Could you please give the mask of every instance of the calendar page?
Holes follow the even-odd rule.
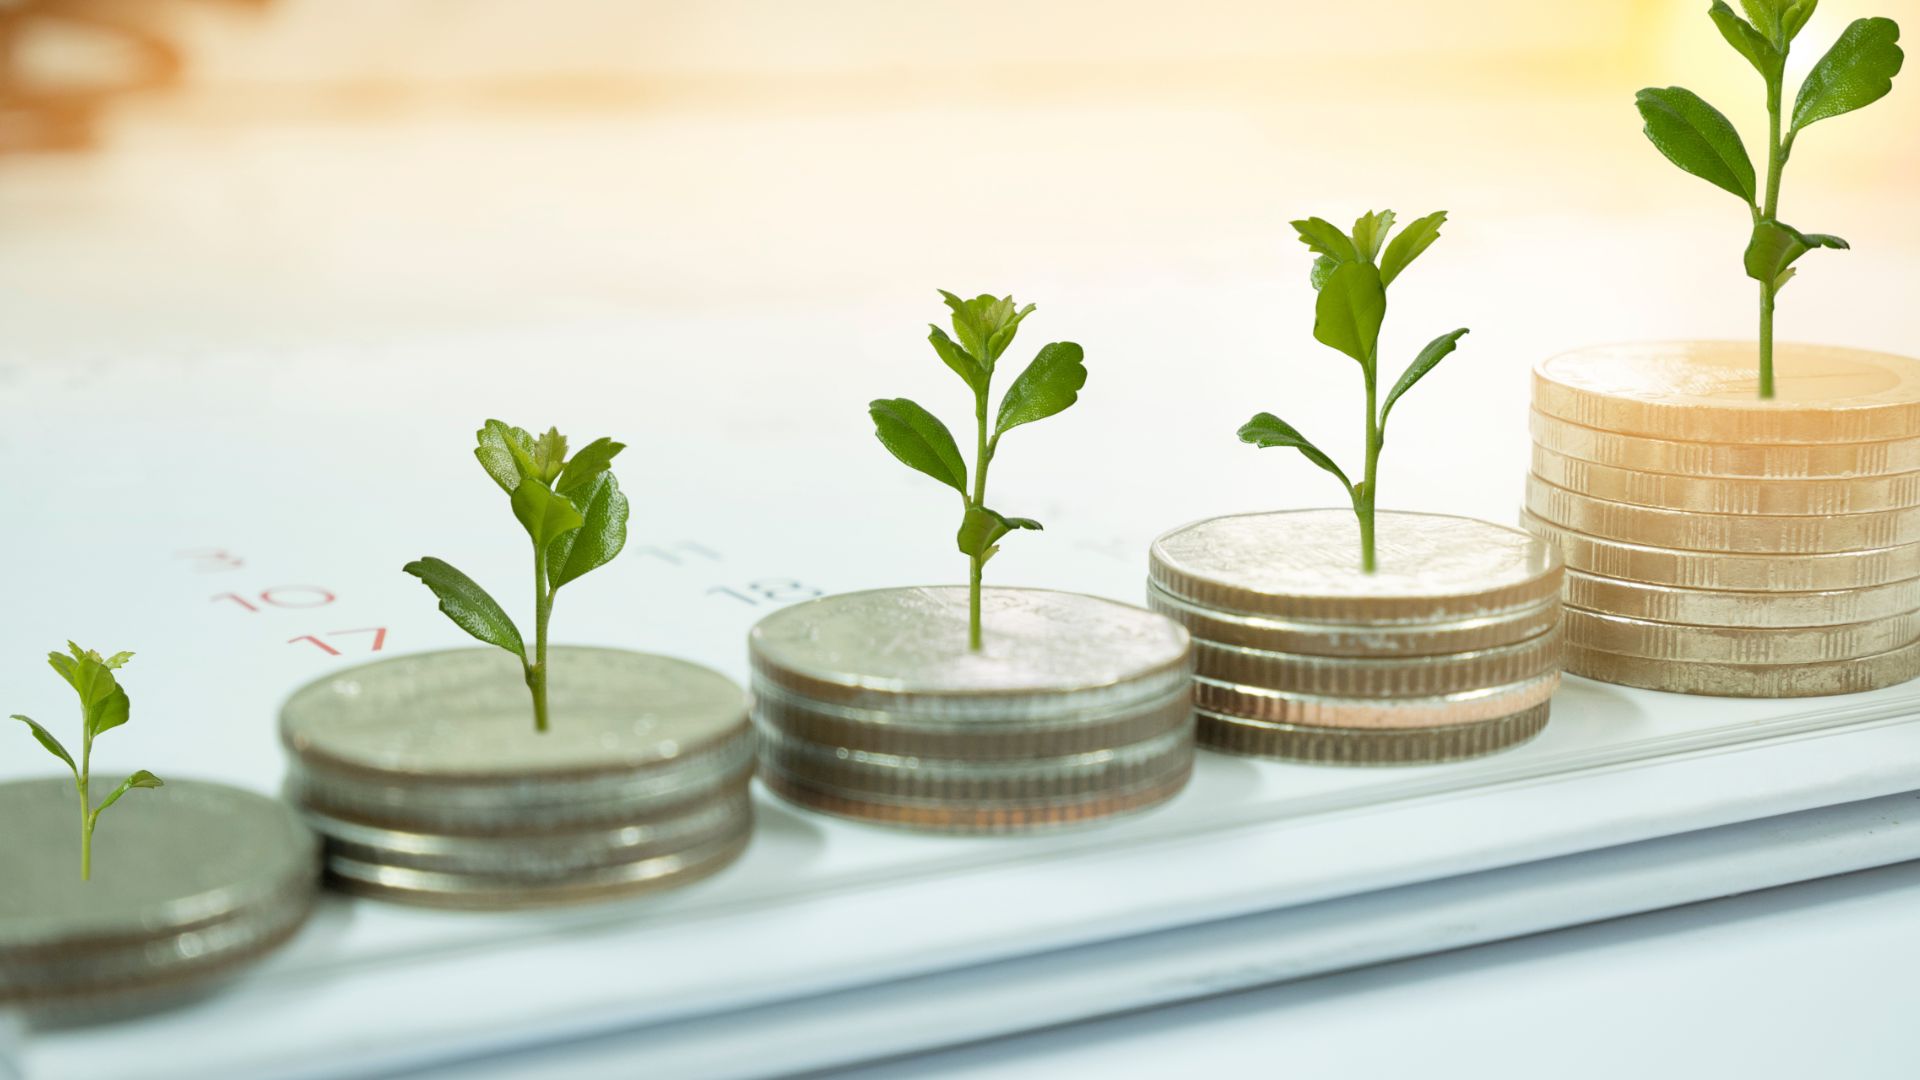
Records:
[[[133,720],[101,749],[100,763],[278,793],[285,769],[276,710],[294,688],[372,659],[470,644],[401,565],[426,554],[458,564],[524,619],[525,538],[469,449],[485,418],[627,442],[619,474],[634,507],[626,552],[557,600],[554,640],[673,653],[745,680],[747,629],[779,606],[850,589],[963,581],[950,497],[885,458],[864,412],[870,398],[909,396],[952,416],[965,392],[927,349],[924,324],[942,314],[935,289],[1008,291],[1039,304],[1014,352],[1068,339],[1086,346],[1089,384],[1072,412],[1008,436],[995,466],[996,502],[1047,527],[1009,539],[988,580],[1143,601],[1148,543],[1162,532],[1213,514],[1335,504],[1338,488],[1290,454],[1239,445],[1233,431],[1256,410],[1281,412],[1339,457],[1358,451],[1359,383],[1351,362],[1313,343],[1306,257],[1283,225],[1289,211],[1355,215],[1359,165],[1325,169],[1347,114],[1308,122],[1326,138],[1277,138],[1277,123],[1185,109],[1065,107],[945,116],[1038,168],[1011,193],[927,173],[924,115],[590,119],[534,127],[456,124],[144,144],[84,165],[26,167],[0,177],[10,244],[0,251],[0,447],[7,507],[0,678],[5,710],[65,721],[71,704],[41,658],[65,642],[128,651]],[[0,1058],[30,1075],[329,1076],[410,1068],[648,1025],[711,1022],[711,1073],[752,1074],[749,1009],[1583,853],[1909,791],[1920,785],[1920,686],[1824,700],[1721,700],[1644,692],[1567,677],[1541,737],[1478,762],[1411,768],[1331,768],[1201,755],[1191,787],[1162,809],[1097,827],[1019,839],[922,836],[805,814],[757,790],[758,830],[739,863],[685,890],[599,907],[511,914],[442,913],[332,896],[290,947],[207,1001],[104,1028],[0,1037]],[[1472,326],[1460,352],[1401,405],[1382,465],[1380,505],[1514,522],[1526,472],[1528,367],[1547,353],[1606,340],[1744,334],[1746,291],[1728,269],[1726,303],[1701,296],[1697,263],[1662,256],[1718,234],[1670,214],[1632,214],[1593,180],[1570,205],[1485,183],[1485,163],[1443,165],[1391,191],[1403,211],[1455,210],[1447,238],[1397,290],[1385,347],[1405,359],[1437,331]],[[1920,347],[1896,287],[1920,266],[1920,236],[1894,225],[1895,237],[1804,289],[1798,334],[1910,354]],[[790,169],[801,146],[845,156],[831,176],[882,175],[870,191],[834,192],[827,173]],[[47,775],[49,761],[25,736],[0,739],[0,779]],[[454,194],[490,168],[516,169],[515,196]],[[1861,314],[1843,322],[1811,314],[1843,299]],[[1543,251],[1591,255],[1542,272]],[[340,187],[358,191],[359,213],[338,213]],[[1860,861],[1907,857],[1866,843]]]

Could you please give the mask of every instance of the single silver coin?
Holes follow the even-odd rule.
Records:
[[[1358,525],[1349,510],[1306,510],[1226,516],[1193,523],[1159,537],[1150,548],[1149,581],[1178,600],[1221,612],[1348,625],[1386,625],[1474,619],[1537,606],[1559,593],[1561,564],[1552,547],[1519,530],[1467,518],[1403,512],[1380,512],[1376,518],[1376,571],[1361,571]]]
[[[1513,644],[1538,636],[1557,626],[1560,620],[1559,598],[1548,597],[1532,605],[1491,615],[1422,623],[1340,623],[1285,620],[1266,616],[1236,614],[1189,603],[1148,582],[1148,607],[1181,623],[1196,640],[1270,651],[1330,657],[1404,657],[1449,655]]]
[[[910,714],[919,724],[946,723],[983,727],[1030,724],[1036,720],[1115,712],[1163,696],[1184,683],[1190,670],[1190,643],[1186,631],[1164,616],[1110,600],[1047,590],[990,588],[983,595],[983,649],[968,648],[968,590],[960,587],[920,587],[876,590],[830,596],[787,607],[760,620],[748,637],[754,673],[795,695],[821,702]]]
[[[93,839],[92,879],[82,881],[79,871],[78,796],[68,778],[0,784],[0,868],[0,967],[11,971],[74,972],[82,985],[94,971],[138,978],[165,978],[172,970],[211,965],[220,957],[196,950],[225,942],[240,950],[264,937],[282,939],[303,917],[318,884],[318,841],[285,803],[210,781],[176,780],[159,789],[131,792],[102,816]],[[0,982],[0,1001],[23,990],[32,997],[33,988]]]

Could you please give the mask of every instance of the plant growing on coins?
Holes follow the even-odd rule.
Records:
[[[80,872],[82,880],[91,880],[91,842],[100,815],[130,790],[162,788],[162,780],[145,769],[132,773],[96,807],[90,797],[90,765],[92,745],[98,735],[127,723],[130,713],[130,699],[113,674],[134,655],[123,651],[108,657],[68,642],[69,653],[50,652],[49,664],[75,690],[81,702],[82,724],[81,754],[78,764],[56,737],[40,724],[26,716],[15,714],[13,718],[26,724],[37,741],[72,771],[80,803]]]
[[[1782,174],[1800,133],[1814,123],[1859,109],[1887,95],[1904,59],[1896,22],[1885,18],[1855,19],[1811,70],[1797,92],[1790,117],[1783,115],[1785,67],[1792,44],[1813,14],[1819,0],[1741,0],[1745,20],[1723,0],[1715,0],[1709,13],[1724,39],[1758,71],[1765,84],[1769,128],[1764,188],[1739,134],[1727,117],[1692,91],[1676,87],[1642,89],[1635,98],[1648,138],[1674,165],[1743,199],[1750,212],[1752,228],[1743,259],[1746,274],[1760,284],[1759,397],[1774,397],[1773,354],[1776,295],[1796,274],[1794,263],[1811,249],[1850,247],[1840,236],[1802,232],[1778,219]]]
[[[607,438],[596,439],[569,457],[567,439],[554,428],[539,437],[497,420],[488,420],[477,433],[476,458],[496,484],[509,495],[512,511],[529,536],[533,550],[534,602],[534,648],[530,657],[519,629],[494,599],[469,577],[440,558],[426,557],[406,564],[404,571],[419,578],[439,598],[439,609],[469,635],[519,657],[532,699],[535,731],[548,731],[548,628],[554,597],[561,587],[612,560],[625,544],[629,505],[609,467],[624,445]]]
[[[932,325],[929,340],[940,360],[966,383],[973,396],[976,434],[972,480],[952,433],[941,421],[915,402],[904,398],[874,400],[868,408],[880,441],[899,461],[957,490],[963,502],[963,514],[956,538],[958,549],[969,560],[969,649],[982,648],[981,590],[984,564],[999,550],[999,541],[1013,530],[1041,530],[1041,523],[1029,518],[1006,516],[986,505],[987,474],[1002,437],[1013,428],[1055,415],[1073,405],[1086,380],[1083,347],[1070,341],[1045,344],[1007,390],[989,424],[990,389],[998,361],[1013,341],[1018,327],[1036,306],[1017,307],[1011,296],[981,295],[969,300],[940,290],[951,315],[952,336]]]
[[[1467,329],[1454,330],[1431,341],[1407,367],[1381,403],[1377,396],[1378,339],[1385,318],[1387,287],[1437,239],[1447,213],[1437,212],[1416,220],[1389,241],[1396,215],[1392,211],[1370,212],[1358,219],[1350,236],[1325,219],[1316,217],[1290,223],[1316,257],[1310,279],[1317,293],[1314,338],[1356,360],[1363,375],[1366,399],[1364,472],[1358,483],[1294,427],[1271,413],[1260,412],[1238,430],[1240,440],[1261,447],[1291,447],[1337,478],[1346,489],[1359,525],[1362,572],[1375,572],[1375,512],[1379,460],[1389,413],[1402,396],[1455,349]]]

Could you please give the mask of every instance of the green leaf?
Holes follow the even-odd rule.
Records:
[[[1324,255],[1316,258],[1310,272],[1310,282],[1315,291],[1321,290],[1334,271],[1340,264],[1336,259]]]
[[[1875,102],[1890,92],[1893,79],[1903,67],[1904,53],[1898,45],[1899,29],[1893,20],[1882,18],[1859,19],[1850,24],[1833,46],[1814,66],[1799,90],[1792,113],[1792,132],[1796,134],[1814,122],[1845,114]]]
[[[1054,415],[1073,405],[1087,378],[1082,346],[1069,342],[1055,342],[1043,346],[1030,364],[1015,380],[1001,400],[994,431],[995,439],[1012,428]]]
[[[625,444],[603,437],[593,441],[573,455],[566,463],[553,486],[556,493],[571,496],[574,492],[593,485],[599,476],[609,470],[612,459],[625,449]]]
[[[938,327],[930,325],[929,341],[945,364],[963,379],[966,384],[978,394],[986,388],[988,376],[987,368]]]
[[[29,727],[34,738],[49,752],[64,762],[78,779],[78,769],[73,759],[55,736],[37,722],[23,715],[14,714],[12,718],[21,721]]]
[[[114,676],[113,671],[97,652],[82,649],[70,642],[69,647],[76,658],[70,658],[57,653],[50,654],[50,662],[76,690],[82,705],[84,734],[88,742],[101,733],[127,723],[130,713],[130,701]]]
[[[1380,271],[1367,262],[1348,262],[1337,267],[1317,296],[1314,335],[1317,340],[1344,353],[1365,365],[1372,362],[1386,308],[1385,293]]]
[[[1384,428],[1388,416],[1395,403],[1415,384],[1455,349],[1460,338],[1470,332],[1463,328],[1436,338],[1425,347],[1405,370],[1386,397],[1380,413],[1380,424]]]
[[[1817,248],[1847,249],[1850,245],[1842,238],[1826,234],[1804,234],[1783,223],[1763,220],[1755,224],[1744,258],[1744,266],[1749,277],[1764,283],[1785,284],[1781,279],[1798,259],[1810,250]]]
[[[567,439],[553,426],[535,442],[532,458],[536,473],[544,485],[551,486],[564,467],[567,453]]]
[[[1001,297],[984,294],[967,301],[946,290],[940,290],[944,300],[953,313],[952,322],[959,344],[989,372],[994,362],[1011,343],[1020,322],[1035,309],[1033,304],[1019,310],[1011,296]]]
[[[477,443],[475,455],[487,472],[503,490],[511,494],[525,478],[534,475],[536,470],[533,461],[534,439],[527,431],[490,418],[476,433]]]
[[[1366,261],[1373,262],[1379,254],[1395,221],[1395,215],[1392,210],[1369,212],[1356,221],[1351,238],[1359,256]]]
[[[1781,31],[1781,13],[1783,6],[1783,0],[1741,0],[1742,6],[1754,27],[1770,42],[1782,40]]]
[[[1724,39],[1749,62],[1764,77],[1770,80],[1778,76],[1784,62],[1784,55],[1769,38],[1744,19],[1740,18],[1724,0],[1715,0],[1709,13]]]
[[[125,724],[130,719],[130,700],[124,689],[116,685],[111,693],[89,709],[87,717],[88,732],[93,738]]]
[[[559,535],[549,547],[548,574],[551,587],[556,590],[571,581],[610,562],[622,549],[626,540],[629,505],[612,472],[602,470],[589,487],[577,489],[568,496],[585,521],[582,526]]]
[[[128,777],[91,812],[95,817],[115,803],[127,792],[134,789],[156,789],[164,786],[164,782],[159,778],[147,770],[139,770]]]
[[[585,520],[569,499],[550,491],[538,478],[527,478],[513,492],[512,505],[515,516],[523,525],[537,549],[545,550],[562,534],[582,526]]]
[[[912,400],[902,398],[874,400],[869,409],[879,440],[902,463],[966,494],[967,469],[951,433],[942,422]]]
[[[1296,429],[1273,414],[1263,412],[1255,416],[1237,431],[1240,441],[1263,448],[1288,447],[1296,449],[1316,465],[1337,477],[1351,493],[1353,487],[1343,470]]]
[[[1756,192],[1755,170],[1737,131],[1723,114],[1688,89],[1671,87],[1642,89],[1636,97],[1636,105],[1643,118],[1647,137],[1669,160],[1682,169],[1752,203]]]
[[[1811,18],[1817,8],[1819,0],[1792,0],[1785,8],[1782,14],[1782,33],[1784,41],[1789,43],[1795,39]]]
[[[1390,285],[1404,269],[1429,248],[1439,238],[1441,226],[1447,221],[1447,212],[1439,211],[1420,218],[1409,224],[1387,247],[1380,264],[1380,272],[1383,285]]]
[[[962,554],[985,562],[997,552],[997,542],[1014,529],[1039,531],[1043,528],[1039,522],[1028,518],[1008,518],[986,507],[968,507],[956,538],[958,548]]]
[[[422,580],[439,599],[439,609],[459,627],[480,641],[500,648],[525,659],[524,645],[518,630],[497,602],[473,580],[443,560],[433,557],[426,557],[407,564],[402,570]]]
[[[1307,219],[1294,221],[1290,223],[1306,246],[1318,255],[1332,259],[1336,264],[1357,261],[1360,256],[1354,241],[1327,220],[1315,216]]]
[[[1036,305],[1029,304],[998,323],[988,338],[988,359],[990,364],[998,359],[1012,343],[1021,322],[1035,310]],[[1002,301],[1009,310],[1014,306],[1009,296]]]

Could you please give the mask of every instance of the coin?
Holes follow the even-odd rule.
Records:
[[[1357,523],[1349,510],[1309,510],[1227,516],[1200,521],[1169,532],[1152,543],[1149,580],[1159,589],[1188,604],[1227,612],[1301,622],[1386,625],[1481,618],[1537,606],[1559,592],[1559,561],[1549,548],[1522,532],[1470,519],[1428,514],[1381,512],[1377,515],[1377,572],[1360,572]]]
[[[1075,800],[980,804],[950,802],[899,802],[852,796],[796,778],[771,765],[764,770],[761,777],[769,790],[792,803],[820,812],[853,819],[932,832],[986,834],[1008,834],[1086,825],[1156,807],[1182,792],[1191,776],[1191,757],[1185,767],[1144,787],[1102,793]]]
[[[717,672],[676,659],[618,650],[557,647],[550,651],[551,731],[534,732],[520,664],[500,649],[468,649],[393,658],[332,675],[296,691],[281,711],[281,738],[293,756],[288,785],[296,797],[323,810],[397,827],[434,831],[474,831],[622,820],[639,808],[707,796],[751,766],[752,753],[745,692]]]
[[[1309,727],[1391,729],[1449,726],[1512,715],[1548,701],[1559,684],[1559,672],[1552,671],[1524,682],[1426,698],[1384,699],[1344,699],[1221,682],[1201,676],[1195,678],[1194,697],[1197,711],[1232,717]]]
[[[1558,599],[1550,597],[1530,606],[1492,615],[1435,622],[1379,625],[1301,622],[1218,611],[1183,601],[1150,582],[1147,588],[1148,607],[1181,623],[1195,639],[1259,649],[1312,655],[1365,657],[1446,655],[1511,644],[1537,636],[1559,623]]]
[[[1543,520],[1593,536],[1628,543],[1700,552],[1760,554],[1800,554],[1857,551],[1920,542],[1920,508],[1833,516],[1772,516],[1713,514],[1648,508],[1601,500],[1553,486],[1530,474],[1527,487],[1526,510]]]
[[[366,862],[330,853],[325,861],[330,882],[346,891],[377,898],[425,906],[473,910],[512,910],[629,898],[692,883],[726,868],[745,850],[751,834],[749,825],[728,835],[693,848],[604,867],[533,886],[518,876],[452,873]]]
[[[329,841],[328,850],[332,856],[367,864],[513,879],[536,885],[573,878],[582,873],[688,849],[737,832],[751,819],[750,797],[744,780],[729,793],[674,812],[620,826],[479,836],[407,832],[309,812],[306,820]]]
[[[968,590],[962,587],[921,587],[872,590],[824,597],[787,607],[764,618],[749,633],[750,660],[756,675],[807,700],[910,713],[919,724],[1022,725],[1041,719],[1117,711],[1162,697],[1185,682],[1191,664],[1188,634],[1172,621],[1143,609],[1093,597],[1036,589],[992,588],[983,591],[984,648],[975,652],[967,647]]]
[[[1723,514],[1770,515],[1840,515],[1920,507],[1920,472],[1841,480],[1770,480],[1751,478],[1701,478],[1625,470],[1572,459],[1536,445],[1533,451],[1533,474],[1551,485],[1607,501],[1649,507]]]
[[[1920,578],[1855,589],[1797,592],[1712,590],[1687,588],[1608,578],[1569,568],[1566,574],[1566,603],[1571,607],[1656,622],[1704,626],[1747,627],[1808,627],[1864,622],[1912,612],[1920,606]]]
[[[1815,554],[1734,554],[1678,550],[1598,538],[1552,524],[1523,509],[1519,518],[1524,528],[1554,545],[1570,568],[1608,577],[1668,586],[1737,591],[1796,592],[1839,590],[1876,586],[1920,577],[1920,545],[1904,544],[1881,549]]]
[[[1699,477],[1769,479],[1836,479],[1883,476],[1920,471],[1920,439],[1822,445],[1741,445],[1654,439],[1581,426],[1536,411],[1529,411],[1533,443],[1570,458],[1637,471]]]
[[[1433,727],[1391,729],[1313,726],[1254,720],[1202,711],[1198,713],[1198,739],[1211,750],[1238,755],[1268,757],[1324,764],[1380,765],[1441,763],[1479,756],[1526,742],[1545,728],[1551,707],[1544,702],[1516,714],[1480,721]]]
[[[1593,429],[1665,439],[1731,444],[1812,444],[1876,442],[1920,436],[1920,362],[1897,356],[1843,348],[1782,344],[1775,349],[1775,397],[1758,397],[1758,355],[1753,343],[1671,342],[1589,348],[1552,357],[1534,367],[1533,404],[1537,411]]]
[[[992,761],[1050,758],[1101,751],[1154,738],[1182,725],[1192,692],[1188,683],[1177,686],[1161,699],[1114,713],[1095,713],[1022,725],[959,725],[943,722],[923,723],[910,712],[889,712],[811,701],[755,676],[752,685],[758,723],[798,740],[844,750],[914,758]]]
[[[53,778],[0,785],[0,867],[0,1004],[22,1000],[34,1007],[112,1008],[115,999],[164,982],[184,991],[282,942],[304,921],[318,885],[318,843],[286,805],[249,792],[205,781],[175,780],[160,789],[135,793],[116,805],[94,837],[92,881],[79,878],[78,796],[70,779]]]
[[[1368,658],[1326,658],[1259,650],[1195,640],[1197,671],[1201,676],[1219,682],[1336,698],[1384,699],[1436,697],[1526,681],[1557,667],[1560,639],[1557,628],[1524,642],[1444,656]]]
[[[1626,656],[1569,644],[1564,654],[1566,672],[1617,684],[1682,693],[1732,697],[1801,697],[1857,693],[1901,684],[1920,674],[1920,642],[1867,657],[1826,662],[1777,665],[1748,665],[1660,659]]]
[[[1920,639],[1920,612],[1908,612],[1869,622],[1801,628],[1737,628],[1673,625],[1567,608],[1567,641],[1583,647],[1609,653],[1664,659],[1691,660],[1750,665],[1810,664],[1876,655]]]

